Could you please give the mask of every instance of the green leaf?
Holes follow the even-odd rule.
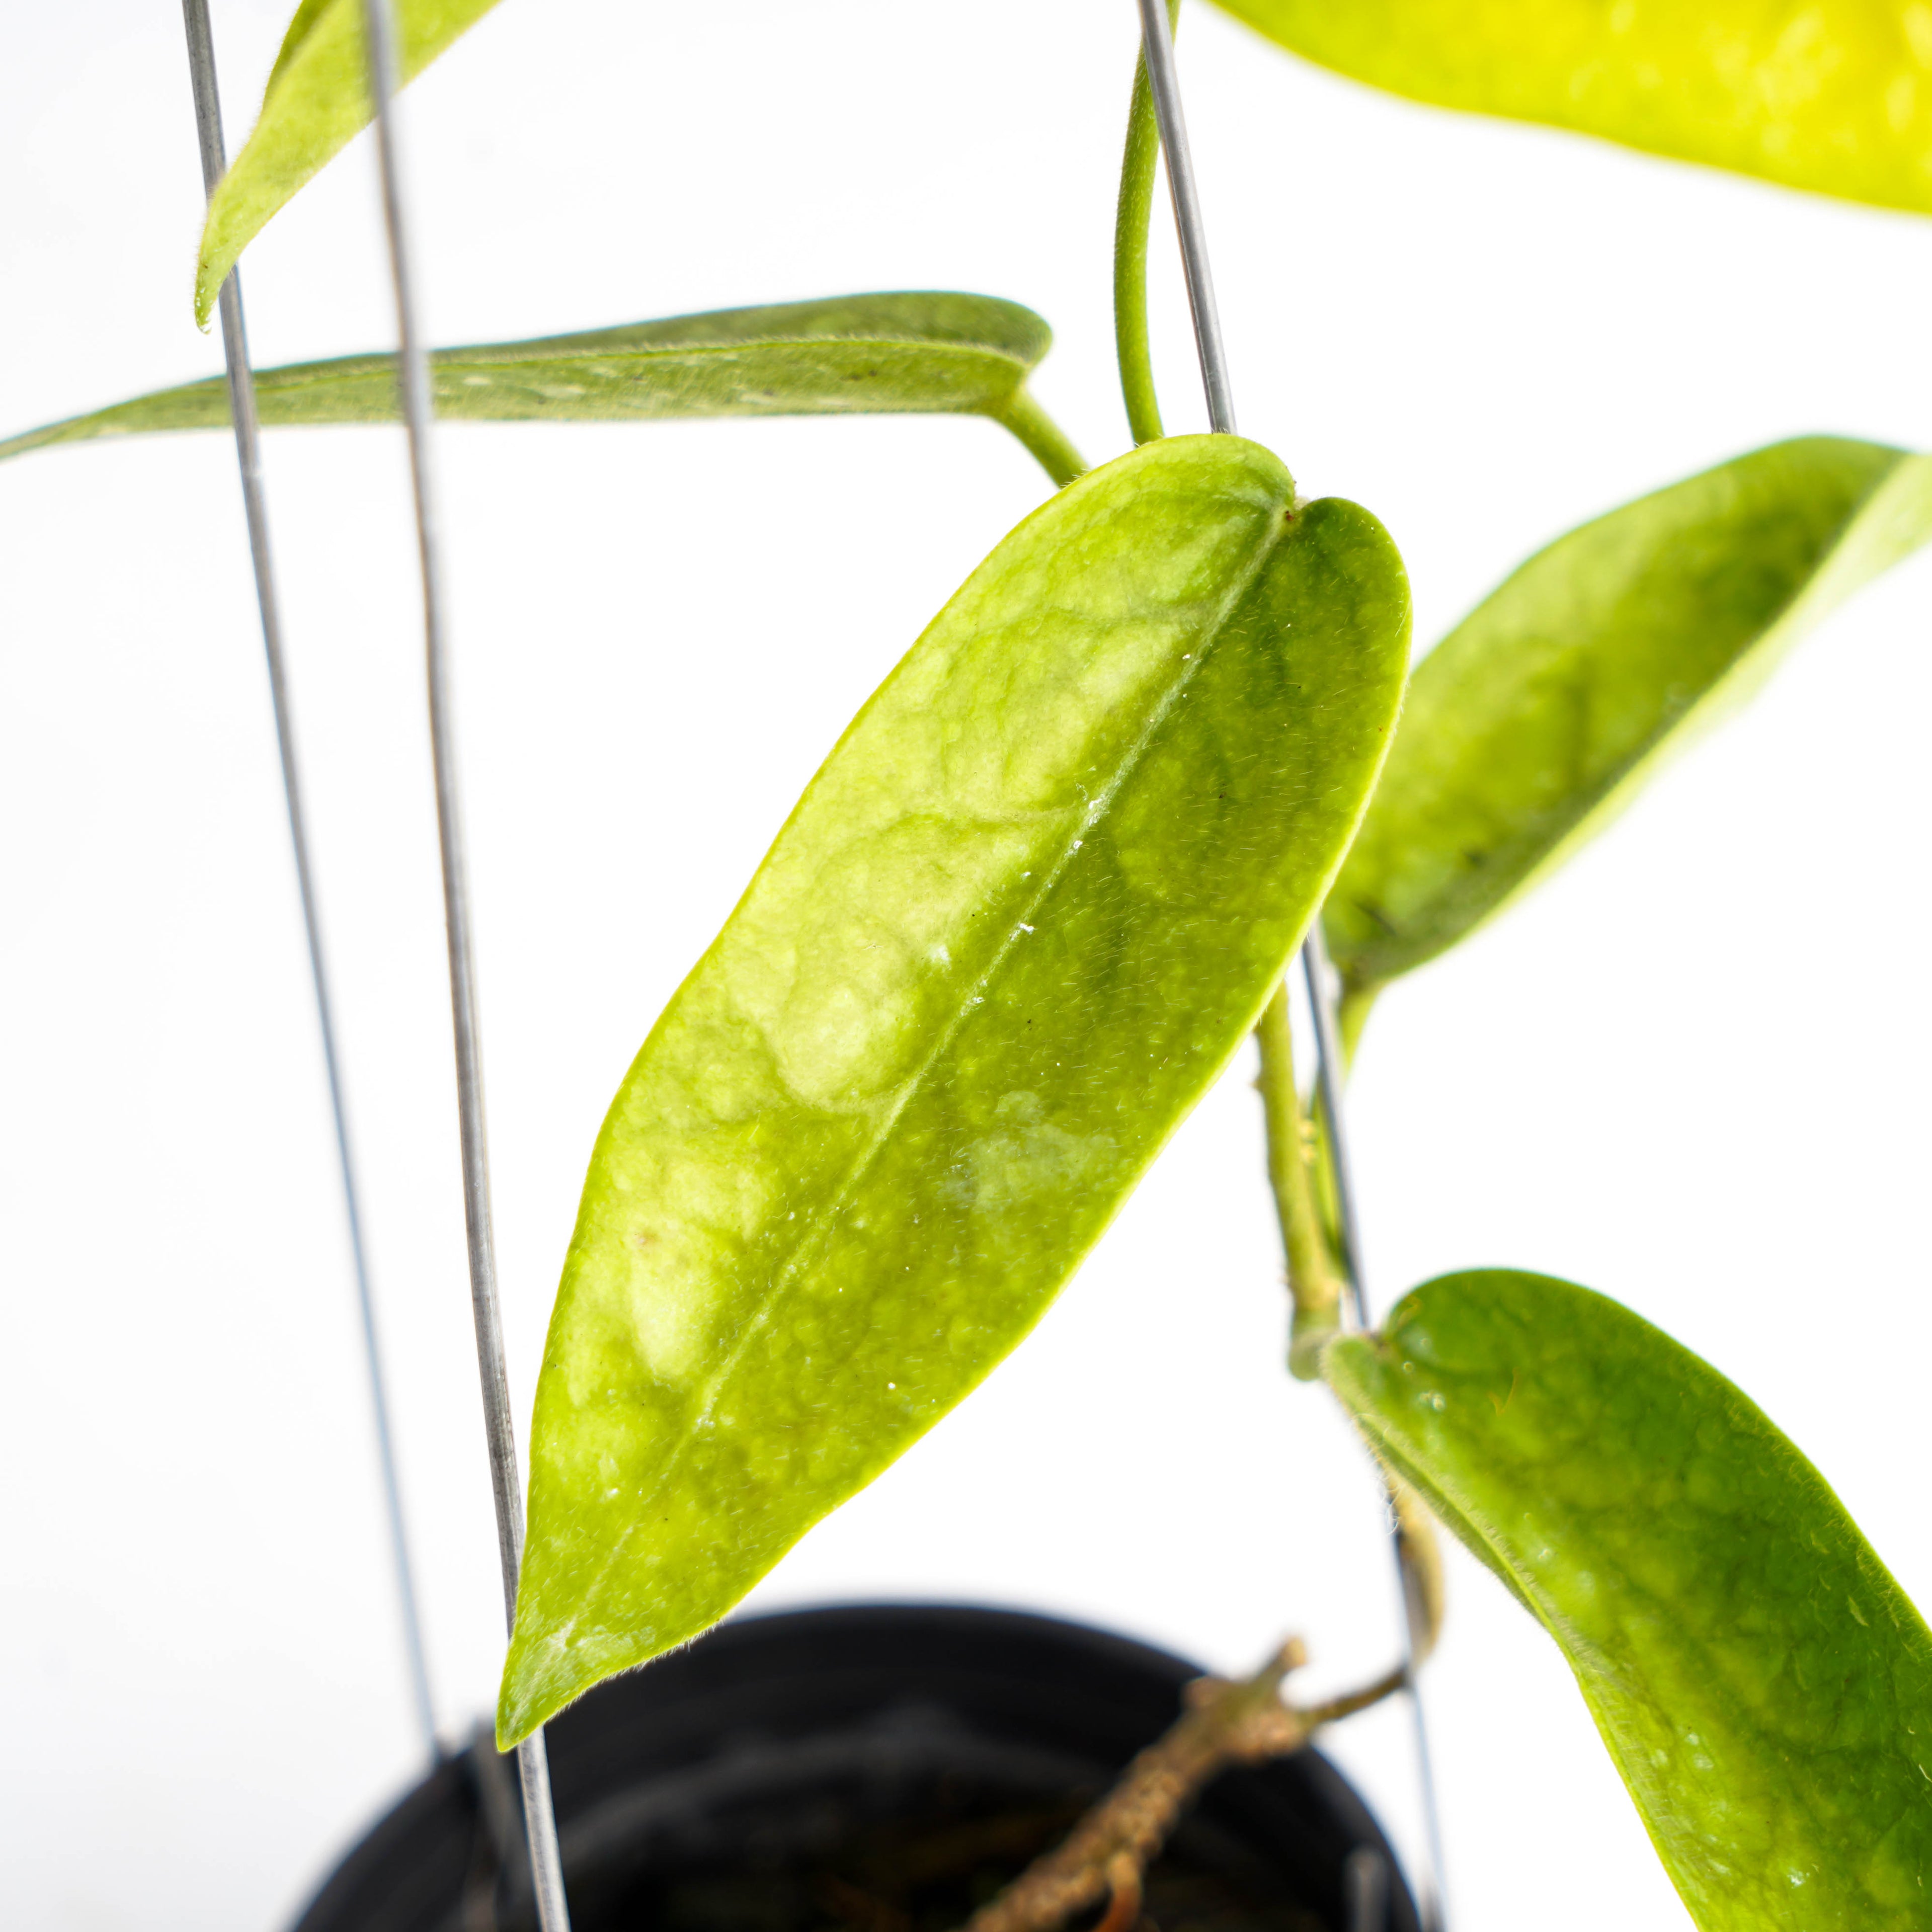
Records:
[[[266,223],[373,118],[363,40],[363,0],[302,0],[284,38],[255,128],[211,201],[197,264],[195,298],[196,319],[206,326],[229,271]],[[496,0],[394,0],[403,80],[411,80],[494,6]]]
[[[536,1404],[529,1543],[498,1720],[507,1744],[601,1679],[689,1638],[722,1616],[814,1521],[865,1484],[966,1395],[1026,1334],[1258,1015],[1353,832],[1391,729],[1406,656],[1407,581],[1388,534],[1365,510],[1334,499],[1295,508],[1292,479],[1266,450],[1230,436],[1154,442],[1073,483],[1016,529],[977,569],[862,711],[805,794],[723,932],[669,1004],[623,1082],[596,1144],[553,1320]]]
[[[1418,664],[1383,779],[1324,914],[1324,930],[1358,1012],[1377,986],[1443,952],[1598,831],[1670,753],[1754,690],[1792,641],[1857,590],[1932,536],[1932,460],[1846,438],[1808,437],[1768,446],[1624,506],[1568,534],[1522,566]]]
[[[914,292],[867,295],[715,312],[568,335],[436,351],[431,355],[436,413],[446,420],[599,421],[748,415],[961,412],[988,415],[1013,430],[1060,483],[1084,466],[1025,389],[1026,379],[1052,342],[1048,326],[1028,308],[998,298],[964,293]],[[394,356],[365,355],[262,370],[255,377],[261,421],[270,425],[392,422],[398,418]],[[145,396],[0,441],[0,460],[55,444],[161,430],[226,428],[231,421],[226,380],[218,377]]]
[[[1331,1344],[1324,1372],[1374,1448],[1510,1588],[1559,1644],[1673,1882],[1703,1932],[1923,1932],[1932,1906],[1932,1635],[1816,1470],[1742,1394],[1702,1360],[1617,1304],[1566,1282],[1532,1274],[1490,1270],[1444,1276],[1412,1292],[1379,1336]]]
[[[1666,156],[1735,170],[1793,187],[1891,207],[1932,212],[1932,14],[1919,0],[1810,0],[1802,8],[1756,0],[1492,0],[1480,8],[1442,0],[1220,0],[1223,7],[1285,47],[1346,75],[1422,102],[1564,127]]]

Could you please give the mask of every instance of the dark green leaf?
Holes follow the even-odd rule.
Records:
[[[1376,1450],[1508,1586],[1558,1642],[1677,1888],[1703,1932],[1923,1932],[1932,1908],[1932,1634],[1815,1468],[1744,1395],[1702,1360],[1616,1303],[1562,1280],[1493,1270],[1444,1276],[1412,1292],[1380,1335],[1331,1344],[1324,1372]]]
[[[230,269],[264,224],[372,118],[362,36],[364,0],[301,0],[274,64],[255,128],[224,178],[210,205],[197,264],[195,302],[196,319],[206,324]],[[412,80],[494,5],[496,0],[394,0],[404,81]]]
[[[863,1485],[967,1394],[1032,1327],[1172,1132],[1252,1026],[1340,860],[1382,760],[1403,676],[1409,610],[1406,577],[1387,533],[1364,510],[1334,499],[1295,508],[1292,479],[1266,450],[1230,436],[1153,442],[1063,490],[994,550],[867,704],[806,793],[727,926],[656,1024],[618,1094],[596,1148],[551,1327],[536,1406],[529,1547],[498,1720],[507,1743],[597,1682],[692,1636],[726,1612],[812,1524]]]
[[[1932,536],[1932,460],[1849,439],[1809,437],[1768,446],[1628,505],[1569,533],[1526,562],[1423,660],[1415,671],[1387,770],[1324,916],[1329,943],[1357,1006],[1377,986],[1444,951],[1599,830],[1670,752],[1755,688],[1792,642],[1858,588]]]
[[[1025,380],[1052,341],[1048,325],[1028,309],[998,298],[963,293],[918,292],[870,295],[714,312],[573,334],[434,352],[432,360],[437,414],[453,421],[599,421],[746,415],[962,412],[987,414],[1012,429],[1060,483],[1080,472],[1080,459],[1026,392]],[[262,421],[270,424],[386,422],[398,418],[394,358],[371,354],[262,370],[255,376]],[[130,400],[0,442],[0,460],[53,444],[153,431],[227,427],[230,419],[226,380],[214,378]]]
[[[1731,0],[1671,4],[1646,0],[1491,0],[1479,8],[1440,0],[1221,0],[1226,8],[1283,46],[1340,72],[1419,100],[1572,128],[1664,155],[1726,167],[1805,190],[1921,212],[1932,211],[1932,14],[1918,0],[1809,0],[1802,6]]]

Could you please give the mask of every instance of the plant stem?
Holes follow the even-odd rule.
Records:
[[[1439,1544],[1432,1519],[1418,1492],[1391,1471],[1384,1471],[1395,1523],[1395,1540],[1408,1626],[1409,1644],[1407,1668],[1412,1672],[1433,1653],[1439,1639],[1445,1612],[1445,1581]]]
[[[1117,352],[1124,397],[1131,431],[1136,445],[1164,436],[1151,365],[1146,296],[1146,262],[1159,141],[1150,85],[1144,53],[1137,59],[1117,209],[1114,268],[1114,292]],[[1168,0],[1170,23],[1178,26],[1180,0]]]
[[[1240,1682],[1204,1677],[1188,1685],[1184,1712],[1162,1736],[1136,1756],[1110,1792],[1090,1810],[1060,1846],[1042,1858],[970,1920],[965,1932],[1050,1932],[1074,1913],[1106,1899],[1110,1907],[1101,1925],[1127,1928],[1138,1921],[1144,1871],[1166,1841],[1184,1808],[1214,1775],[1232,1765],[1258,1762],[1300,1749],[1319,1727],[1376,1703],[1403,1687],[1406,1668],[1399,1667],[1364,1690],[1304,1709],[1284,1702],[1280,1693],[1284,1678],[1306,1660],[1300,1640],[1291,1640],[1252,1676]]]
[[[1285,982],[1277,986],[1256,1029],[1262,1068],[1256,1084],[1264,1103],[1269,1177],[1282,1234],[1294,1313],[1289,1360],[1292,1373],[1304,1380],[1318,1377],[1319,1347],[1339,1325],[1342,1285],[1324,1228],[1311,1164],[1308,1131],[1297,1091],[1287,991]]]
[[[1002,407],[988,412],[993,419],[1010,430],[1040,462],[1057,486],[1063,487],[1086,472],[1088,467],[1082,456],[1027,388],[1022,387]]]

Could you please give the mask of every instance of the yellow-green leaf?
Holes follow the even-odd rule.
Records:
[[[223,282],[247,245],[270,218],[370,121],[373,114],[363,44],[363,0],[302,0],[284,38],[254,130],[223,179],[210,205],[197,264],[195,298],[196,318],[205,324],[212,314]],[[394,0],[404,81],[412,80],[494,5],[496,0]]]
[[[1265,449],[1228,436],[1151,442],[1064,489],[994,549],[866,706],[806,791],[725,928],[659,1018],[621,1088],[596,1145],[554,1316],[536,1400],[527,1550],[498,1722],[507,1744],[598,1681],[691,1637],[724,1614],[812,1523],[868,1481],[969,1392],[1030,1330],[1162,1144],[1254,1023],[1352,836],[1391,730],[1406,657],[1408,586],[1388,536],[1366,511],[1334,499],[1296,507],[1292,478]]]
[[[1932,1634],[1817,1471],[1757,1408],[1709,1365],[1616,1303],[1562,1281],[1508,1270],[1449,1275],[1412,1292],[1379,1335],[1331,1344],[1324,1372],[1374,1448],[1508,1585],[1561,1646],[1662,1859],[1702,1932],[1923,1932],[1932,1910]]]
[[[1358,1013],[1378,986],[1441,952],[1568,856],[1628,801],[1664,756],[1754,691],[1794,640],[1864,584],[1932,537],[1932,459],[1850,439],[1808,436],[1753,452],[1610,512],[1564,536],[1520,567],[1417,667],[1388,768],[1324,915],[1324,929]]]
[[[1731,169],[1796,188],[1886,206],[1932,212],[1932,10],[1920,0],[1490,0],[1475,6],[1443,0],[1220,0],[1223,7],[1284,46],[1341,73],[1420,101],[1567,128],[1666,156]]]
[[[1019,304],[964,292],[916,292],[857,296],[703,314],[568,335],[436,351],[431,358],[435,405],[440,418],[472,421],[606,421],[752,415],[961,412],[988,415],[1013,430],[1060,483],[1080,472],[1082,460],[1025,389],[1027,378],[1052,341],[1046,322]],[[398,414],[394,356],[366,355],[260,370],[254,376],[261,421],[272,425],[393,422]],[[230,419],[226,382],[218,377],[155,393],[0,441],[0,460],[61,443],[158,431],[226,428]]]

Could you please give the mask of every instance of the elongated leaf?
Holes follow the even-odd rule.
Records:
[[[431,356],[436,412],[446,419],[478,421],[599,421],[758,415],[969,412],[990,416],[1012,429],[1060,483],[1081,472],[1082,460],[1025,391],[1026,378],[1051,344],[1047,323],[1019,304],[966,293],[908,291],[706,313],[573,334],[436,351]],[[261,419],[269,425],[387,422],[398,418],[394,356],[364,355],[257,371],[256,380]],[[226,380],[219,377],[163,391],[0,441],[0,460],[60,443],[157,431],[226,428],[231,422]]]
[[[211,202],[196,266],[195,310],[197,320],[206,324],[229,271],[264,224],[372,118],[363,37],[363,0],[302,0],[285,35],[254,130],[224,176]],[[404,81],[411,80],[494,5],[496,0],[394,0]]]
[[[1932,460],[1852,440],[1811,436],[1768,446],[1626,506],[1570,532],[1526,563],[1423,660],[1416,670],[1385,774],[1324,916],[1329,942],[1358,1005],[1378,986],[1442,952],[1598,831],[1670,752],[1754,690],[1792,642],[1852,592],[1932,536]]]
[[[1568,128],[1666,156],[1725,167],[1797,188],[1887,206],[1932,212],[1932,14],[1917,0],[1808,0],[1803,6],[1746,0],[1492,0],[1477,8],[1442,0],[1220,0],[1223,7],[1282,45],[1340,72],[1420,101]]]
[[[861,712],[805,794],[724,931],[660,1018],[620,1091],[597,1143],[552,1323],[536,1402],[528,1548],[498,1722],[507,1743],[602,1678],[686,1640],[722,1616],[814,1521],[868,1480],[964,1396],[1024,1336],[1256,1017],[1346,844],[1382,758],[1403,675],[1408,610],[1406,578],[1386,532],[1364,510],[1334,499],[1294,510],[1292,480],[1267,451],[1231,436],[1153,442],[1072,484],[1012,532],[975,572]]]
[[[1550,1277],[1497,1270],[1448,1276],[1413,1291],[1378,1337],[1343,1340],[1327,1352],[1326,1376],[1379,1455],[1423,1492],[1450,1528],[1506,1582],[1560,1645],[1672,1880],[1703,1932],[1923,1932],[1932,1910],[1932,1634],[1815,1468],[1743,1394],[1702,1360],[1613,1301]]]

